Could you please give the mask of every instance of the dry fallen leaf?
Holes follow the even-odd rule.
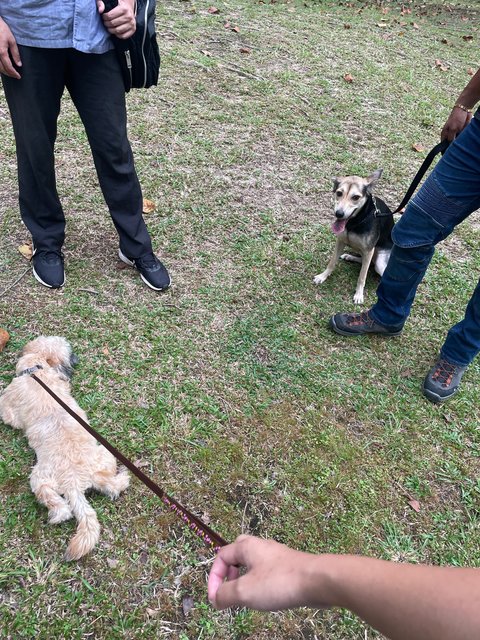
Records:
[[[467,71],[467,74],[471,76],[473,76],[475,74],[475,70],[473,68],[469,68]]]
[[[155,203],[152,201],[147,199],[143,199],[143,213],[148,214],[154,212],[156,207]]]
[[[231,28],[231,30],[238,33],[240,30],[241,29],[237,26],[235,26]]]
[[[354,80],[352,75],[348,73],[344,75],[344,80],[349,83],[352,83],[353,81]]]
[[[351,27],[351,25],[346,23],[346,24],[343,25],[344,29],[350,29]]]
[[[416,143],[412,145],[412,149],[417,152],[421,152],[425,150],[425,147],[420,143]]]
[[[408,503],[412,508],[412,509],[418,513],[420,512],[420,504],[417,500],[413,499],[412,499],[408,501]]]
[[[148,460],[145,460],[141,458],[134,462],[135,466],[139,468],[144,467],[149,465],[149,464]]]
[[[203,55],[207,57],[211,57],[212,54],[209,51],[205,50],[200,50],[200,51]]]
[[[18,250],[26,259],[30,260],[32,258],[33,252],[31,243],[28,243],[18,246]]]
[[[251,50],[249,48],[243,47],[241,48],[240,49],[240,53],[246,54],[250,54],[251,52]]]
[[[208,13],[212,14],[216,14],[220,13],[220,10],[216,7],[212,6],[207,9]]]
[[[4,329],[0,329],[0,353],[4,348],[9,340],[10,337],[8,332]]]
[[[468,41],[469,42],[473,41],[473,35],[464,35],[463,38],[464,41]]]
[[[442,62],[440,59],[436,59],[435,61],[435,65],[442,71],[448,71],[449,67],[446,63]]]
[[[194,601],[192,597],[191,596],[187,596],[183,598],[182,605],[183,612],[185,617],[187,617],[189,613],[190,613],[194,606]]]
[[[387,24],[389,23],[385,23],[381,22],[376,24],[378,25],[376,26],[383,28],[390,26]]]
[[[158,609],[146,608],[146,612],[148,617],[153,618],[157,618],[161,611],[162,610]]]
[[[112,569],[114,569],[118,566],[119,562],[119,559],[107,558],[107,562],[108,566]]]

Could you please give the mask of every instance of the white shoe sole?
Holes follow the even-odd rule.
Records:
[[[119,247],[118,254],[118,255],[121,261],[130,266],[135,266],[134,262],[127,258],[122,252],[120,248]]]
[[[64,279],[62,283],[57,287],[53,287],[53,286],[43,281],[39,276],[32,264],[32,271],[34,276],[36,280],[44,286],[48,288],[59,288],[61,287],[65,284],[66,278],[64,274]]]
[[[170,280],[167,286],[163,288],[159,288],[155,287],[139,272],[139,274],[142,280],[147,286],[153,290],[158,291],[164,291],[170,287]],[[136,268],[134,261],[132,261],[124,255],[119,247],[118,254],[121,261],[130,266]]]

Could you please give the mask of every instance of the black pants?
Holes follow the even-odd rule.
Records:
[[[126,256],[136,258],[152,251],[151,241],[142,216],[142,193],[134,167],[132,151],[127,136],[125,94],[120,70],[114,51],[103,54],[87,54],[71,49],[45,49],[19,46],[22,63],[20,80],[2,76],[3,85],[13,124],[17,152],[20,210],[23,221],[31,233],[36,248],[42,250],[59,250],[64,242],[65,232],[65,219],[56,188],[54,150],[61,99],[65,86],[69,92],[86,130],[102,192],[120,238],[120,247]]]

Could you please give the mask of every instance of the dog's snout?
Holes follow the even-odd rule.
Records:
[[[70,363],[73,368],[79,364],[79,360],[78,356],[74,353],[72,353],[70,357]]]
[[[345,216],[345,213],[343,209],[337,209],[335,212],[335,214],[336,218],[341,219]]]

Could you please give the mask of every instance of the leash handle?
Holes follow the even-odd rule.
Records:
[[[394,214],[399,212],[403,209],[410,199],[427,170],[430,166],[435,156],[440,152],[443,154],[448,147],[450,143],[448,140],[443,140],[434,147],[431,150],[425,159],[416,175],[415,176],[402,201],[395,211],[393,212]]]
[[[31,377],[44,388],[47,393],[54,398],[59,405],[68,413],[87,431],[102,445],[112,454],[154,493],[155,493],[166,506],[178,516],[182,519],[183,523],[209,546],[217,551],[222,547],[228,544],[224,539],[199,518],[184,507],[176,500],[172,497],[166,494],[166,492],[119,451],[113,446],[60,398],[40,379],[32,372]]]

